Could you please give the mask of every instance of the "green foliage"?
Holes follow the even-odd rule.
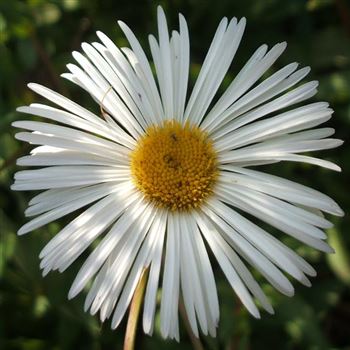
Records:
[[[74,216],[66,218],[24,237],[17,237],[15,233],[25,221],[23,212],[32,194],[12,192],[9,188],[16,168],[15,159],[27,153],[30,148],[15,140],[11,121],[24,118],[15,112],[15,107],[41,100],[26,88],[26,84],[33,81],[60,91],[98,114],[99,108],[88,95],[58,77],[65,71],[65,65],[72,61],[71,51],[80,49],[81,41],[96,41],[95,30],[103,30],[120,46],[126,45],[126,41],[116,25],[116,19],[123,19],[134,29],[143,46],[147,48],[147,34],[156,31],[156,3],[152,1],[102,0],[0,0],[0,256],[0,348],[6,350],[57,350],[80,349],[88,350],[117,349],[122,347],[125,323],[115,331],[111,331],[109,321],[102,325],[97,318],[83,312],[84,294],[69,302],[66,294],[86,254],[63,274],[52,273],[43,279],[39,270],[39,252],[54,234]],[[347,213],[350,207],[349,193],[350,163],[349,142],[350,106],[350,4],[345,0],[258,0],[236,1],[166,0],[158,2],[164,7],[172,27],[177,25],[177,13],[182,12],[187,18],[191,35],[191,80],[193,84],[219,20],[224,16],[246,16],[248,20],[247,30],[236,58],[223,87],[225,87],[258,45],[265,43],[270,45],[286,40],[290,46],[273,69],[297,60],[303,66],[309,65],[313,68],[310,79],[318,79],[320,83],[319,93],[314,100],[328,100],[335,111],[334,117],[328,124],[337,129],[337,137],[345,139],[345,146],[322,154],[343,167],[342,175],[307,165],[281,164],[266,168],[270,171],[318,189],[334,197]],[[296,297],[288,298],[277,293],[260,276],[256,275],[275,307],[275,315],[262,314],[262,320],[255,320],[244,310],[215,264],[221,308],[221,318],[217,339],[203,337],[202,341],[206,349],[350,349],[350,301],[349,216],[335,222],[335,227],[329,231],[330,241],[338,252],[328,258],[285,237],[280,237],[313,264],[318,272],[311,289],[296,284]],[[159,316],[153,338],[138,333],[138,349],[191,349],[191,341],[181,323],[181,343],[161,340],[159,329]]]

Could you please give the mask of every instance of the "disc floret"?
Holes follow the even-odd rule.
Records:
[[[159,205],[174,210],[187,210],[197,207],[211,194],[218,175],[217,162],[217,156],[212,143],[206,132],[197,127],[187,123],[183,125],[177,121],[169,120],[158,126],[152,126],[147,129],[145,135],[139,139],[136,149],[131,153],[131,169],[134,181],[138,189],[144,193],[145,197]]]

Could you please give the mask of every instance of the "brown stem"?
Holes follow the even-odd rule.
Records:
[[[124,341],[124,345],[123,350],[134,350],[137,326],[144,294],[147,282],[148,273],[148,269],[143,271],[137,286],[134,293],[130,308],[129,315],[126,332]]]
[[[229,350],[235,350],[240,348],[240,335],[238,330],[237,332],[239,333],[234,334],[231,339],[230,341]],[[241,303],[239,299],[237,299],[237,303],[235,307],[233,312],[235,316],[235,317],[239,317],[239,316],[241,313],[243,308],[243,304]]]
[[[186,330],[190,339],[194,350],[204,350],[204,348],[199,338],[197,338],[193,332],[190,324],[188,320],[187,314],[182,300],[180,300],[179,307],[180,313],[185,325]]]

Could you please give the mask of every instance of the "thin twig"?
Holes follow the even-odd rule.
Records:
[[[112,86],[108,86],[110,87],[108,88],[103,96],[103,97],[100,103],[100,111],[102,116],[106,119],[107,119],[108,114],[104,111],[104,107],[103,106],[104,100],[109,92],[112,88]]]
[[[91,25],[91,20],[87,17],[85,17],[81,19],[76,33],[73,37],[72,40],[70,47],[72,51],[80,49],[80,45],[84,36],[85,33],[90,29]]]
[[[68,94],[67,90],[65,88],[61,82],[59,78],[59,76],[55,69],[47,52],[41,43],[41,42],[38,38],[36,33],[34,29],[31,32],[31,39],[33,43],[34,48],[36,51],[45,69],[48,74],[51,81],[57,91],[67,96]]]
[[[350,36],[350,11],[348,6],[344,0],[336,0],[335,2],[338,12],[340,18],[344,29],[348,36]]]
[[[130,308],[128,321],[125,336],[124,345],[123,350],[134,350],[137,326],[138,321],[144,294],[147,282],[149,268],[143,271],[137,286],[134,293]]]

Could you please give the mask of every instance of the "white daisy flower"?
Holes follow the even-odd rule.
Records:
[[[329,120],[333,112],[325,101],[287,109],[315,95],[318,83],[314,81],[297,85],[310,71],[309,67],[299,68],[297,63],[291,63],[264,80],[260,80],[286,48],[286,43],[278,43],[269,50],[266,44],[258,48],[237,75],[222,96],[214,99],[235,55],[243,35],[246,19],[223,19],[219,24],[193,89],[187,98],[190,51],[188,28],[183,16],[179,14],[179,30],[169,33],[163,9],[158,7],[158,40],[151,34],[149,40],[155,73],[137,39],[125,23],[118,22],[131,48],[118,48],[104,33],[96,32],[101,43],[82,44],[83,53],[72,52],[77,64],[67,64],[69,72],[62,75],[88,92],[102,109],[102,115],[95,114],[48,88],[31,83],[29,88],[54,103],[58,108],[36,103],[17,110],[52,120],[59,124],[34,121],[17,121],[12,125],[29,131],[16,133],[16,138],[37,146],[30,155],[18,159],[18,165],[40,167],[36,170],[19,171],[15,175],[14,190],[45,190],[30,201],[26,216],[37,216],[17,231],[20,236],[77,210],[84,210],[51,240],[40,254],[43,276],[52,270],[65,271],[94,241],[98,243],[81,268],[69,292],[69,298],[73,298],[92,281],[84,307],[93,314],[99,312],[102,321],[111,317],[112,329],[118,326],[127,310],[142,272],[149,267],[143,312],[143,330],[149,334],[153,333],[157,291],[161,283],[160,324],[162,336],[179,339],[178,306],[181,297],[194,335],[198,336],[200,331],[215,336],[219,318],[219,305],[215,281],[208,251],[214,256],[240,300],[255,318],[261,317],[255,301],[271,314],[272,306],[245,263],[260,272],[272,286],[285,295],[292,296],[295,290],[285,273],[309,287],[309,277],[317,274],[306,261],[272,235],[243,216],[245,212],[315,249],[329,253],[333,250],[325,241],[326,236],[323,230],[333,226],[321,212],[340,216],[344,213],[331,198],[315,190],[279,177],[254,170],[248,167],[284,161],[304,162],[339,171],[338,165],[302,153],[337,147],[341,144],[340,140],[329,138],[335,131],[331,128],[313,128]]]

